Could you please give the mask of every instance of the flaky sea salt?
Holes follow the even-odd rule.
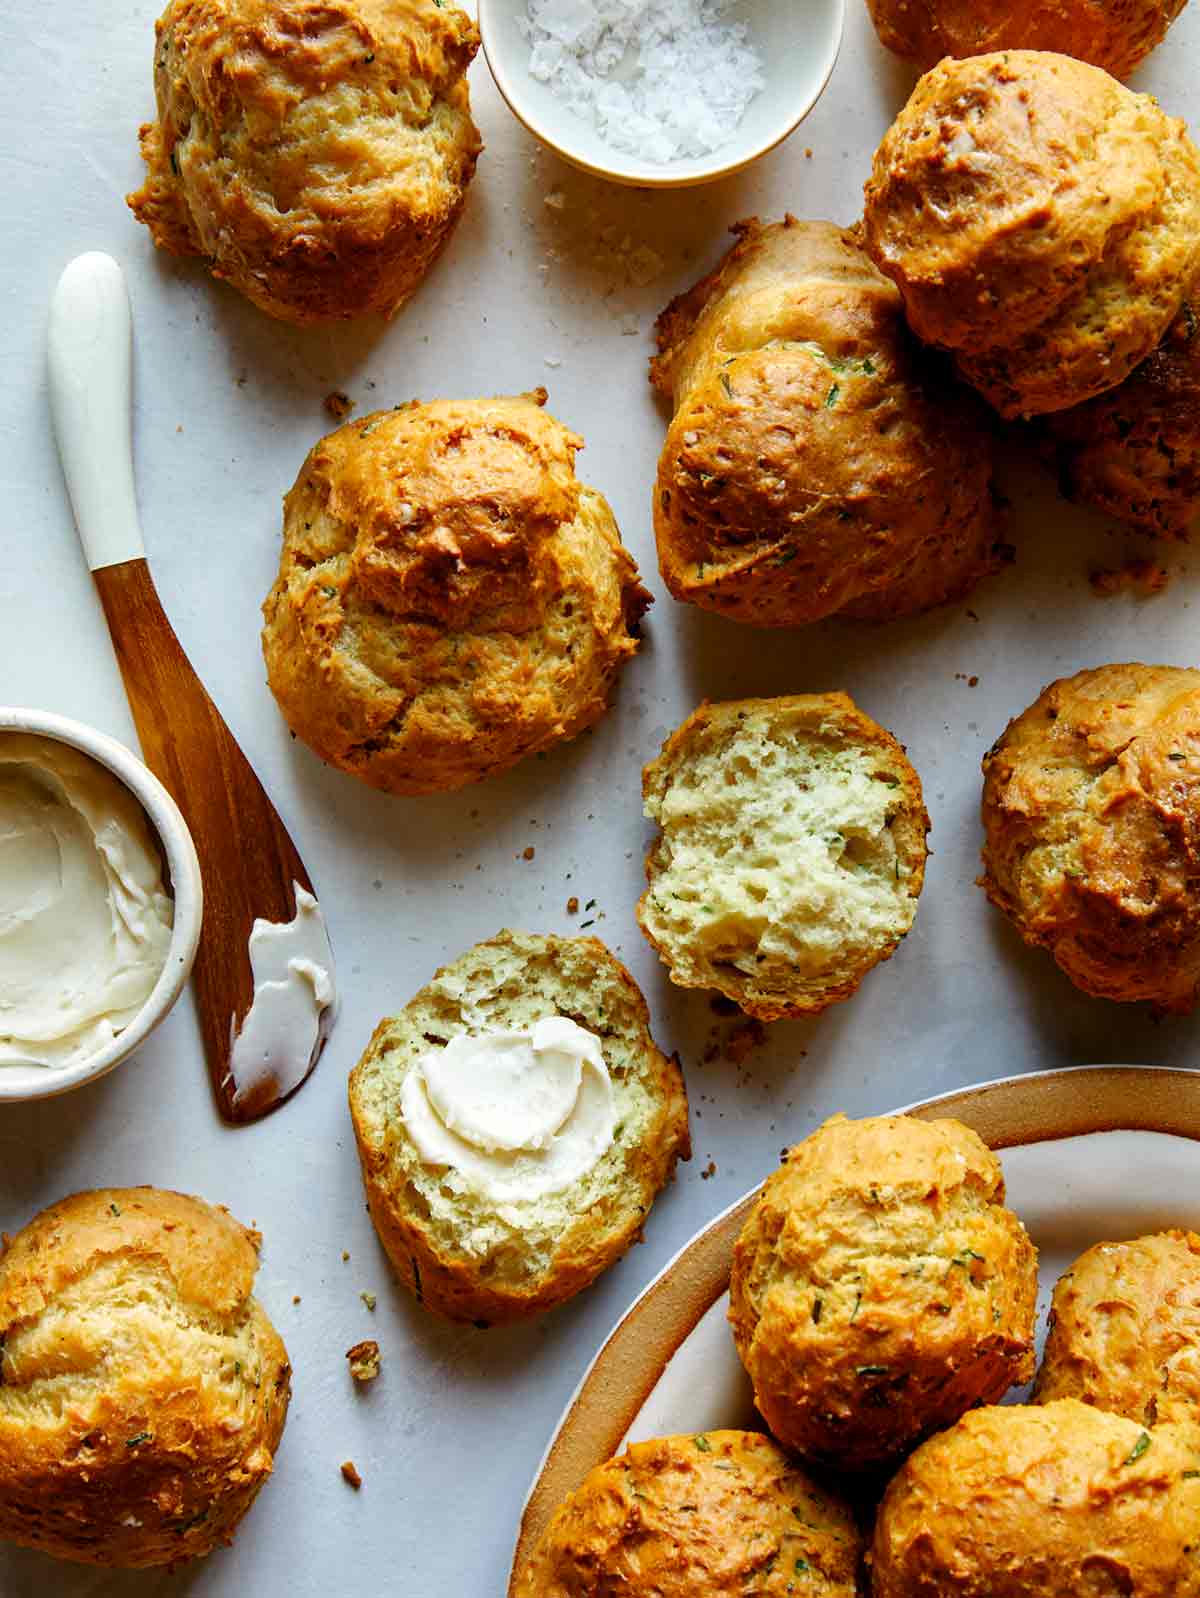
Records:
[[[528,0],[522,28],[531,46],[530,72],[578,116],[593,122],[604,141],[615,149],[660,164],[711,153],[730,140],[752,99],[764,88],[763,66],[742,25],[728,19],[732,0]]]

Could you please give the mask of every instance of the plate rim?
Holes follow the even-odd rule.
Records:
[[[618,1319],[587,1366],[553,1430],[522,1507],[509,1574],[507,1598],[515,1598],[516,1577],[558,1503],[592,1467],[583,1460],[604,1410],[603,1435],[612,1441],[603,1458],[613,1454],[679,1346],[727,1288],[733,1237],[759,1190],[760,1183],[698,1229],[666,1263]],[[928,1119],[951,1115],[973,1127],[994,1150],[1116,1130],[1148,1131],[1200,1140],[1200,1070],[1170,1066],[1105,1065],[1068,1067],[1010,1075],[916,1101],[890,1112]],[[637,1381],[614,1381],[614,1366],[625,1367],[635,1346]],[[669,1307],[665,1325],[652,1326],[652,1312]]]

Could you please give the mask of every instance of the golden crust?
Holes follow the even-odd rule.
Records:
[[[205,257],[211,269],[269,314],[295,324],[396,311],[414,291],[457,222],[482,144],[471,117],[465,72],[479,45],[478,29],[464,12],[439,0],[171,0],[156,26],[155,83],[158,117],[140,131],[147,178],[127,202],[163,250]]]
[[[1001,1164],[973,1131],[952,1119],[927,1122],[892,1116],[850,1122],[839,1115],[795,1147],[767,1182],[734,1248],[729,1315],[739,1354],[753,1382],[757,1406],[780,1443],[811,1459],[855,1471],[889,1463],[927,1434],[950,1424],[973,1405],[992,1402],[1033,1375],[1037,1280],[1036,1251],[1018,1218],[1005,1207]]]
[[[264,605],[263,647],[270,686],[290,727],[331,765],[396,795],[447,791],[495,774],[593,725],[607,707],[619,668],[638,648],[632,630],[650,602],[604,498],[577,480],[572,460],[582,441],[541,409],[545,393],[528,396],[407,406],[352,421],[320,441],[310,453],[286,499],[280,573]]]
[[[1169,1425],[1149,1434],[1136,1423],[1067,1399],[1045,1406],[1009,1406],[977,1410],[915,1451],[889,1485],[877,1517],[870,1559],[873,1598],[1087,1598],[1121,1594],[1139,1598],[1195,1598],[1200,1591],[1200,1569],[1194,1553],[1200,1509],[1200,1431]]]
[[[1159,347],[1119,386],[1081,406],[1044,418],[1039,427],[1043,452],[1057,472],[1060,489],[1066,498],[1094,506],[1143,532],[1169,539],[1185,539],[1200,512],[1200,281],[1196,281]]]
[[[0,1537],[73,1561],[124,1569],[175,1563],[227,1544],[271,1471],[291,1396],[286,1349],[251,1291],[258,1264],[259,1236],[203,1200],[147,1187],[78,1193],[44,1210],[9,1242],[0,1264]]]
[[[667,1437],[630,1445],[623,1453],[592,1470],[578,1489],[561,1504],[516,1582],[515,1598],[674,1598],[743,1598],[749,1593],[774,1598],[801,1592],[814,1598],[855,1598],[862,1541],[848,1507],[816,1484],[769,1439],[757,1432],[715,1431],[704,1435]]]
[[[1102,1242],[1087,1250],[1056,1283],[1044,1355],[1037,1379],[1035,1398],[1042,1403],[1069,1397],[1150,1426],[1163,1422],[1200,1423],[1200,1236],[1187,1230],[1175,1229],[1125,1242]]]
[[[815,1014],[853,995],[870,969],[892,956],[912,925],[924,880],[929,822],[919,778],[900,743],[842,692],[703,704],[670,735],[659,755],[643,769],[643,793],[648,814],[660,820],[661,831],[647,852],[645,866],[648,888],[637,904],[637,922],[678,986],[710,988],[733,1000],[747,1014],[767,1022]],[[674,865],[675,844],[663,818],[677,784],[691,781],[695,760],[726,748],[745,725],[785,750],[791,742],[861,752],[875,764],[874,778],[889,789],[891,797],[887,827],[896,856],[889,872],[896,884],[894,921],[886,933],[841,956],[815,975],[793,967],[778,952],[764,953],[762,943],[774,930],[769,903],[761,898],[751,923],[722,911],[716,924],[722,929],[713,941],[710,908],[701,902],[708,883],[698,874],[693,886],[692,922],[684,935],[664,916],[657,892],[659,881]],[[742,772],[742,800],[761,799],[772,783],[772,768],[756,773]],[[732,840],[744,829],[735,803],[727,827]],[[780,878],[788,862],[775,860],[775,876]],[[762,860],[747,874],[762,878]],[[760,829],[759,843],[764,852],[770,845]],[[784,788],[779,798],[790,805],[791,794]]]
[[[381,1021],[349,1081],[350,1106],[371,1218],[401,1282],[426,1307],[454,1321],[492,1326],[535,1316],[577,1294],[637,1242],[653,1199],[673,1177],[677,1160],[690,1158],[687,1098],[677,1058],[667,1058],[652,1041],[646,1002],[626,968],[596,938],[540,936],[504,931],[440,970],[398,1015]],[[564,1013],[598,1036],[623,1115],[615,1144],[563,1205],[547,1215],[531,1203],[493,1207],[483,1200],[468,1210],[445,1176],[423,1165],[405,1130],[399,1107],[399,1088],[410,1067],[434,1044],[462,1032],[528,1026],[534,1017]]]
[[[658,319],[659,354],[651,363],[652,382],[673,400],[674,414],[660,459],[653,506],[662,575],[674,596],[757,626],[796,625],[839,611],[881,618],[914,612],[959,596],[995,567],[996,515],[991,491],[992,441],[981,409],[908,339],[896,290],[873,268],[852,231],[791,217],[767,227],[752,219],[734,229],[738,241],[712,273],[670,304]]]
[[[1049,52],[1015,50],[961,61],[945,60],[923,77],[878,149],[866,191],[864,238],[872,258],[900,289],[909,322],[922,338],[956,352],[960,372],[1005,416],[1046,413],[1079,404],[1119,384],[1161,341],[1200,265],[1200,157],[1181,122],[1167,117],[1150,97],[1133,94],[1099,68]]]
[[[1149,1001],[1166,1010],[1186,1012],[1195,1004],[1200,963],[1200,671],[1135,663],[1094,668],[1050,684],[1028,710],[1014,720],[983,762],[984,887],[990,900],[1008,915],[1026,942],[1047,949],[1074,984],[1088,994],[1126,1002]]]
[[[1187,0],[866,0],[881,43],[898,54],[919,63],[924,71],[946,56],[964,57],[1015,49],[1061,52],[1100,67],[1123,79],[1158,45]]]

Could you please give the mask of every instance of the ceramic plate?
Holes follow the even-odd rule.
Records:
[[[924,1118],[952,1115],[973,1127],[1002,1156],[1010,1204],[1020,1214],[1040,1251],[1039,1338],[1053,1283],[1074,1257],[1100,1238],[1120,1239],[1178,1224],[1200,1229],[1200,1073],[1135,1067],[1071,1069],[1002,1080],[923,1102],[906,1112]],[[616,1452],[625,1440],[757,1424],[749,1390],[725,1320],[732,1244],[756,1195],[752,1191],[698,1233],[632,1306],[603,1346],[560,1421],[527,1500],[514,1554],[514,1571],[531,1550],[557,1504],[596,1465]]]

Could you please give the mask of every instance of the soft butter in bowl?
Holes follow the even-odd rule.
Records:
[[[479,0],[479,23],[488,65],[510,109],[537,138],[575,165],[620,183],[675,188],[709,181],[744,168],[786,138],[816,104],[834,68],[844,28],[845,0]]]
[[[104,1074],[130,1055],[172,1008],[189,976],[200,934],[202,894],[199,865],[191,835],[172,798],[141,761],[116,740],[73,720],[35,710],[0,708],[0,1100],[30,1099],[57,1094]]]

